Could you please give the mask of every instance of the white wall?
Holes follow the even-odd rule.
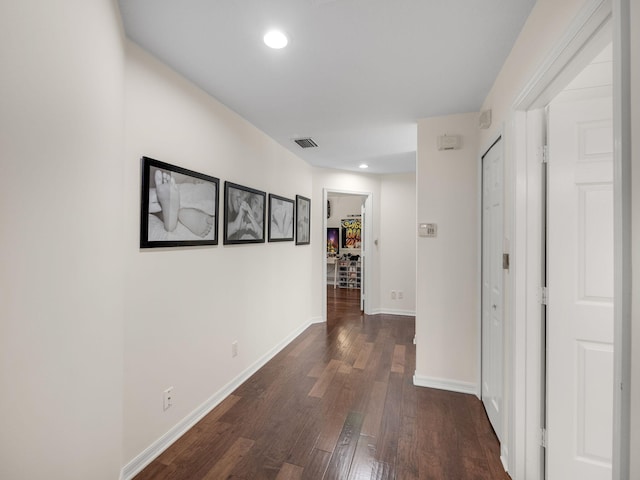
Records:
[[[381,227],[378,247],[380,252],[380,312],[385,313],[404,315],[415,315],[416,310],[416,173],[409,174],[384,175],[381,180]],[[397,294],[395,300],[391,299],[391,290],[404,294],[401,300]]]
[[[417,223],[436,223],[438,227],[438,238],[418,238],[417,249],[416,384],[429,386],[440,384],[454,390],[475,391],[478,380],[478,258],[479,250],[478,197],[478,171],[477,112],[418,120],[417,200]],[[460,150],[437,151],[437,137],[444,134],[455,134],[463,136],[463,144]]]
[[[123,57],[119,16],[111,0],[51,2],[47,0],[26,0],[0,3],[0,57],[3,63],[0,78],[0,157],[2,164],[0,264],[0,382],[4,389],[0,397],[0,478],[15,480],[47,479],[118,479],[122,458],[122,319],[123,278],[122,239]]]
[[[586,0],[538,0],[534,6],[519,36],[483,104],[482,110],[492,109],[492,124],[490,128],[480,131],[479,146],[484,148],[491,139],[496,137],[510,119],[508,117],[517,95],[521,92],[565,32],[573,19],[586,2]]]
[[[130,461],[199,406],[213,398],[227,385],[273,349],[309,324],[312,315],[311,264],[312,248],[320,248],[320,241],[308,246],[297,246],[292,242],[210,247],[142,250],[138,249],[140,178],[140,157],[144,155],[216,177],[227,180],[293,199],[298,194],[311,198],[313,206],[320,204],[312,189],[311,167],[222,105],[129,42],[126,60],[126,99],[125,208],[125,399],[124,404],[125,462]],[[162,407],[162,392],[170,386],[174,387],[174,406],[165,412]],[[239,356],[231,358],[231,343],[238,340]]]

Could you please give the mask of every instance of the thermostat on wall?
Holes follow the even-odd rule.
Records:
[[[420,223],[418,230],[420,237],[433,238],[437,237],[437,224],[433,223]]]

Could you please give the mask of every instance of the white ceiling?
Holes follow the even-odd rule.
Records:
[[[119,0],[127,36],[312,165],[356,171],[361,162],[369,163],[372,174],[415,171],[416,119],[433,116],[478,111],[536,0]],[[262,43],[263,34],[272,27],[282,28],[290,37],[289,45],[284,50],[271,50]],[[291,139],[308,136],[313,138],[318,148],[302,149]]]

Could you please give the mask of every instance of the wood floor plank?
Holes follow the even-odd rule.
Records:
[[[374,347],[374,343],[366,342],[362,347],[358,356],[352,368],[360,369],[364,369],[367,365],[368,360]]]
[[[392,466],[395,466],[400,428],[402,389],[402,376],[394,373],[390,376],[380,430],[379,439],[377,443],[377,457],[379,461]]]
[[[335,413],[326,418],[319,435],[315,446],[316,448],[324,451],[333,452],[334,449],[338,441],[346,416],[339,413]]]
[[[319,379],[323,372],[326,367],[327,366],[322,363],[318,363],[312,366],[312,368],[307,375],[309,377]]]
[[[200,479],[214,466],[218,458],[223,455],[231,442],[235,441],[238,437],[238,428],[233,425],[222,422],[217,422],[203,429],[191,429],[199,432],[198,438],[188,448],[181,451],[174,459],[168,467],[167,473],[171,472],[166,478],[177,480]],[[178,440],[167,452],[174,448],[181,448]],[[147,478],[155,480],[158,477],[152,476]],[[142,473],[147,473],[145,469]]]
[[[315,397],[322,397],[331,383],[335,375],[340,367],[342,362],[338,360],[331,360],[324,370],[320,377],[309,392],[308,396]]]
[[[314,449],[312,453],[310,461],[304,468],[302,475],[302,480],[319,480],[323,479],[331,457],[331,453],[318,449]]]
[[[375,439],[366,435],[361,431],[357,444],[350,470],[348,480],[367,480],[371,479],[372,472],[377,461],[375,458]]]
[[[329,480],[344,480],[348,478],[359,437],[363,421],[363,414],[358,412],[350,412],[347,416],[329,463],[324,479]]]
[[[304,468],[299,466],[287,463],[284,463],[277,476],[275,480],[301,480]]]
[[[216,463],[214,467],[207,473],[203,480],[218,480],[227,478],[240,461],[247,455],[254,444],[254,441],[246,438],[238,438]]]
[[[374,382],[371,391],[369,403],[367,407],[364,423],[362,429],[362,434],[375,438],[378,437],[383,414],[388,385],[387,383],[379,382]]]
[[[214,423],[218,421],[231,409],[241,400],[241,397],[231,394],[226,398],[202,419],[200,423],[203,428],[210,424]]]
[[[314,335],[308,335],[303,341],[299,342],[297,346],[290,351],[288,355],[292,357],[299,357],[304,351],[308,349],[317,341],[317,337]]]
[[[405,365],[405,357],[406,347],[403,345],[395,345],[393,355],[393,359],[391,368],[391,372],[403,374]]]
[[[405,376],[402,387],[402,404],[401,419],[396,463],[398,472],[398,477],[408,480],[416,480],[420,478],[420,456],[422,452],[419,449],[419,437],[421,432],[418,430],[417,407],[417,390],[409,376]],[[416,350],[409,348],[409,352]]]

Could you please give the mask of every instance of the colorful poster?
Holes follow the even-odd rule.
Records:
[[[339,228],[327,228],[327,253],[331,254],[335,254],[339,253]]]
[[[359,218],[341,219],[342,244],[343,248],[361,248],[361,219]]]

